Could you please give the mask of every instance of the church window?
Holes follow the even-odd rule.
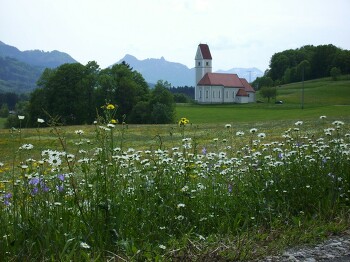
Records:
[[[212,96],[214,99],[215,97],[215,91],[213,91]]]
[[[207,89],[206,91],[206,97],[208,100],[208,95],[209,91]]]
[[[198,66],[200,66],[200,62],[198,62]]]
[[[218,97],[221,98],[221,91],[219,89]]]
[[[228,95],[228,91],[226,91],[226,98],[228,98],[229,94]]]
[[[199,94],[199,98],[202,98],[202,91],[200,89]]]
[[[206,62],[206,66],[210,65],[209,64],[209,62]]]

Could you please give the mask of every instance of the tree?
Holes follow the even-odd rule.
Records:
[[[151,116],[152,123],[158,124],[173,123],[175,120],[175,106],[173,94],[167,89],[169,83],[165,81],[159,80],[152,91],[150,100]]]
[[[8,117],[9,113],[9,110],[7,104],[2,104],[1,108],[0,109],[0,116],[1,118],[5,118]]]
[[[130,123],[134,120],[139,121],[135,114],[131,118],[130,116],[133,109],[139,102],[148,100],[149,89],[147,84],[141,74],[136,71],[132,71],[132,69],[127,63],[122,63],[112,66],[114,67],[102,70],[99,77],[99,84],[96,93],[97,96],[96,101],[101,104],[103,104],[108,101],[118,105],[117,118],[121,119],[123,115],[126,115],[126,121]]]
[[[269,87],[273,86],[273,79],[272,81],[271,77],[265,76],[261,77],[258,77],[254,80],[252,84],[255,88],[257,90],[258,90],[263,87]]]
[[[188,103],[190,100],[190,98],[186,95],[182,93],[175,93],[173,94],[174,96],[174,101],[177,103]]]
[[[270,98],[276,98],[277,92],[276,88],[274,87],[264,87],[260,89],[260,93],[262,96],[263,97],[268,99],[268,103],[270,102]]]
[[[46,112],[53,117],[59,117],[61,122],[65,124],[79,124],[90,123],[94,120],[96,106],[95,106],[93,98],[94,86],[95,86],[99,68],[95,62],[90,62],[85,66],[78,63],[68,64],[64,64],[54,70],[48,69],[44,71],[37,84],[40,87],[31,94],[29,109],[31,123],[33,126],[38,117],[43,118],[47,118]]]
[[[341,72],[339,68],[335,67],[334,67],[330,70],[330,74],[332,78],[332,80],[337,81],[335,80],[339,80],[338,79],[341,74]]]
[[[270,63],[270,68],[271,68],[268,76],[272,78],[272,80],[282,79],[283,76],[286,69],[290,66],[290,62],[288,57],[285,54],[281,53],[277,53],[272,56]]]

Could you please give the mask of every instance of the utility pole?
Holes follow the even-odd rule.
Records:
[[[302,72],[302,94],[301,105],[301,109],[304,109],[304,67],[303,65]]]
[[[248,71],[249,73],[249,83],[251,83],[251,72],[253,71]]]

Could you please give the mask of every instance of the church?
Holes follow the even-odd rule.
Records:
[[[255,102],[255,90],[250,85],[247,80],[243,78],[239,78],[237,74],[212,73],[212,58],[208,44],[199,44],[197,50],[195,58],[195,68],[196,80],[195,87],[195,101],[203,104],[218,103],[216,104],[225,103],[250,103]]]

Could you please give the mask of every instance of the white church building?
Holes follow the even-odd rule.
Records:
[[[255,102],[255,91],[244,78],[239,78],[237,74],[212,73],[212,58],[208,44],[199,44],[197,50],[195,58],[195,70],[196,74],[195,93],[195,100],[199,103],[250,103]]]

